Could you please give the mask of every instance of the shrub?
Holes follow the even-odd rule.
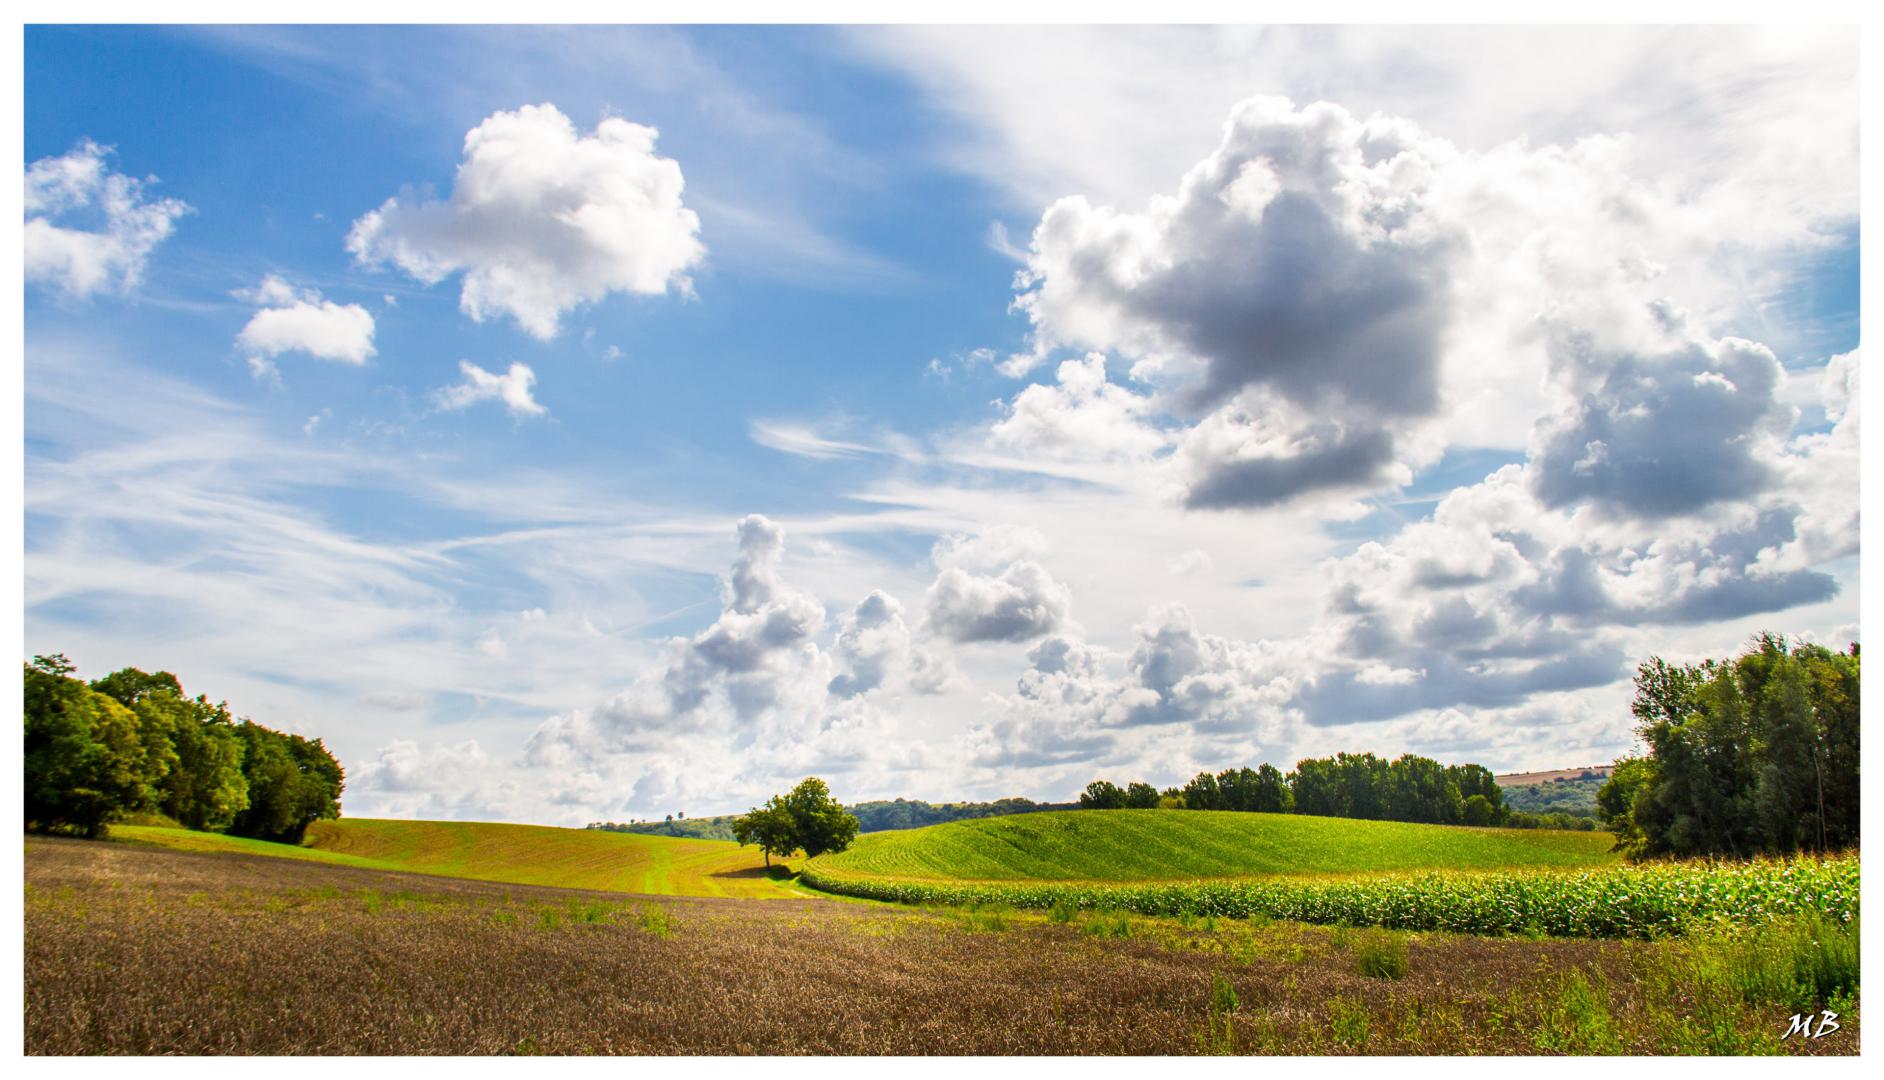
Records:
[[[1118,939],[1131,938],[1133,931],[1132,924],[1126,912],[1114,909],[1095,912],[1082,927],[1088,935],[1106,939]]]
[[[1588,1055],[1616,1055],[1623,1051],[1609,1006],[1607,991],[1600,981],[1594,984],[1578,970],[1561,977],[1554,1002],[1547,1007],[1542,1023],[1533,1034],[1538,1048],[1548,1052]]]
[[[670,937],[673,929],[673,921],[669,909],[660,903],[649,902],[642,905],[639,911],[639,922],[641,929],[657,937],[664,938]]]
[[[1408,962],[1405,940],[1399,935],[1384,930],[1361,935],[1355,946],[1355,952],[1359,973],[1369,978],[1402,979],[1408,972]]]
[[[1234,1020],[1231,1015],[1240,1007],[1240,1000],[1232,984],[1223,975],[1213,975],[1207,1004],[1206,1021],[1197,1038],[1199,1052],[1208,1055],[1229,1055],[1235,1052]]]

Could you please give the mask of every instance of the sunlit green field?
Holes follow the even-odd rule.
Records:
[[[681,896],[784,897],[799,895],[766,876],[759,851],[727,842],[495,823],[345,819],[315,823],[309,828],[306,845],[298,847],[173,828],[121,825],[111,828],[113,839],[186,850],[225,851],[314,860],[371,869],[392,870],[506,883]]]
[[[1337,875],[1442,869],[1473,870],[1530,867],[1583,868],[1615,864],[1608,833],[1470,828],[1282,814],[1165,810],[1048,812],[955,822],[913,830],[866,834],[847,852],[817,860],[827,872],[924,880],[1121,882],[1289,875]]]

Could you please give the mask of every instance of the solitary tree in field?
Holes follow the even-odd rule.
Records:
[[[829,794],[828,786],[820,779],[813,777],[804,780],[791,791],[781,796],[775,795],[765,805],[735,819],[733,826],[734,837],[741,844],[756,843],[765,855],[768,868],[773,853],[785,858],[800,849],[809,857],[845,850],[854,840],[860,827],[857,819]]]
[[[769,869],[771,854],[787,857],[799,848],[790,813],[783,807],[780,796],[775,796],[764,806],[755,808],[734,820],[732,827],[735,839],[742,845],[753,843],[760,847]]]

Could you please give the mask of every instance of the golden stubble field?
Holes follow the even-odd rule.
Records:
[[[312,862],[34,837],[25,841],[25,1049],[32,1054],[1178,1054],[1206,1052],[1436,1054],[1748,1052],[1856,1053],[1857,1016],[1826,1040],[1780,1040],[1789,1010],[1779,1003],[1734,1000],[1707,984],[1682,943],[1500,939],[1086,914],[1067,921],[995,910],[933,911],[811,898],[796,901],[655,897],[464,881]]]

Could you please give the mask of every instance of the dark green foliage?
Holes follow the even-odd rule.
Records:
[[[771,855],[789,856],[799,848],[789,813],[783,808],[781,796],[774,796],[768,803],[734,819],[732,826],[733,837],[740,845],[755,844],[760,848],[769,867]]]
[[[165,784],[161,810],[186,828],[215,831],[226,830],[250,804],[248,782],[242,770],[243,746],[225,706],[209,704],[205,698],[189,700],[166,694],[145,699],[137,706],[140,713],[166,711],[173,712],[172,737],[179,764]]]
[[[1110,781],[1096,780],[1089,784],[1079,797],[1078,803],[1081,809],[1123,809],[1128,807],[1126,792]]]
[[[174,674],[126,668],[87,684],[73,677],[73,668],[62,656],[38,657],[25,673],[26,815],[28,827],[99,835],[109,822],[138,814],[161,813],[189,828],[230,831],[262,839],[298,840],[309,821],[338,816],[345,773],[319,741],[282,734],[246,721],[236,726],[225,706],[186,697]]]
[[[91,838],[102,834],[111,819],[151,805],[167,765],[140,736],[136,716],[125,706],[70,676],[72,668],[62,655],[37,658],[24,669],[24,753],[25,823],[28,828],[74,832]]]
[[[1226,809],[1216,777],[1208,773],[1201,773],[1185,786],[1182,793],[1187,809],[1204,810],[1215,810]]]
[[[282,734],[245,720],[235,731],[243,752],[243,774],[248,784],[249,806],[237,814],[229,830],[232,834],[272,841],[298,843],[311,822],[339,816],[339,797],[345,773],[319,740],[308,740],[298,735]]]
[[[1598,816],[1603,823],[1619,831],[1627,823],[1637,796],[1642,789],[1653,784],[1655,765],[1652,759],[1636,757],[1625,757],[1616,762],[1609,778],[1598,791],[1596,798]]]
[[[1624,760],[1598,797],[1599,808],[1618,836],[1618,847],[1636,857],[1833,850],[1858,844],[1858,735],[1860,663],[1856,645],[1843,655],[1809,643],[1794,645],[1771,633],[1762,635],[1738,658],[1679,667],[1653,657],[1638,669],[1633,710],[1647,758]]]
[[[1492,814],[1489,801],[1482,795],[1476,794],[1465,800],[1463,807],[1463,823],[1469,826],[1487,826],[1491,824]]]
[[[860,831],[857,819],[832,797],[824,780],[813,777],[806,779],[785,795],[774,795],[764,806],[755,808],[733,822],[734,838],[741,844],[753,843],[760,847],[768,865],[771,855],[787,856],[802,850],[808,858],[846,850]]]
[[[1406,753],[1391,763],[1374,755],[1340,753],[1331,758],[1303,759],[1287,776],[1271,764],[1198,774],[1181,789],[1168,789],[1159,797],[1151,785],[1136,781],[1123,790],[1109,780],[1093,781],[1078,799],[1080,809],[1171,808],[1313,815],[1445,824],[1503,825],[1510,812],[1490,770],[1475,764],[1445,766],[1432,759]],[[1472,820],[1467,822],[1466,802],[1477,798]]]
[[[1580,831],[1595,831],[1598,824],[1596,820],[1585,816],[1556,813],[1534,814],[1518,811],[1511,811],[1503,823],[1505,827],[1516,829],[1538,829]]]
[[[841,804],[831,797],[827,785],[820,779],[814,777],[806,779],[785,796],[784,804],[790,815],[797,833],[798,845],[808,857],[846,850],[855,839],[859,831],[858,821]]]
[[[1295,804],[1294,796],[1285,777],[1275,766],[1265,763],[1257,770],[1257,779],[1248,809],[1254,812],[1284,813],[1293,811]]]

